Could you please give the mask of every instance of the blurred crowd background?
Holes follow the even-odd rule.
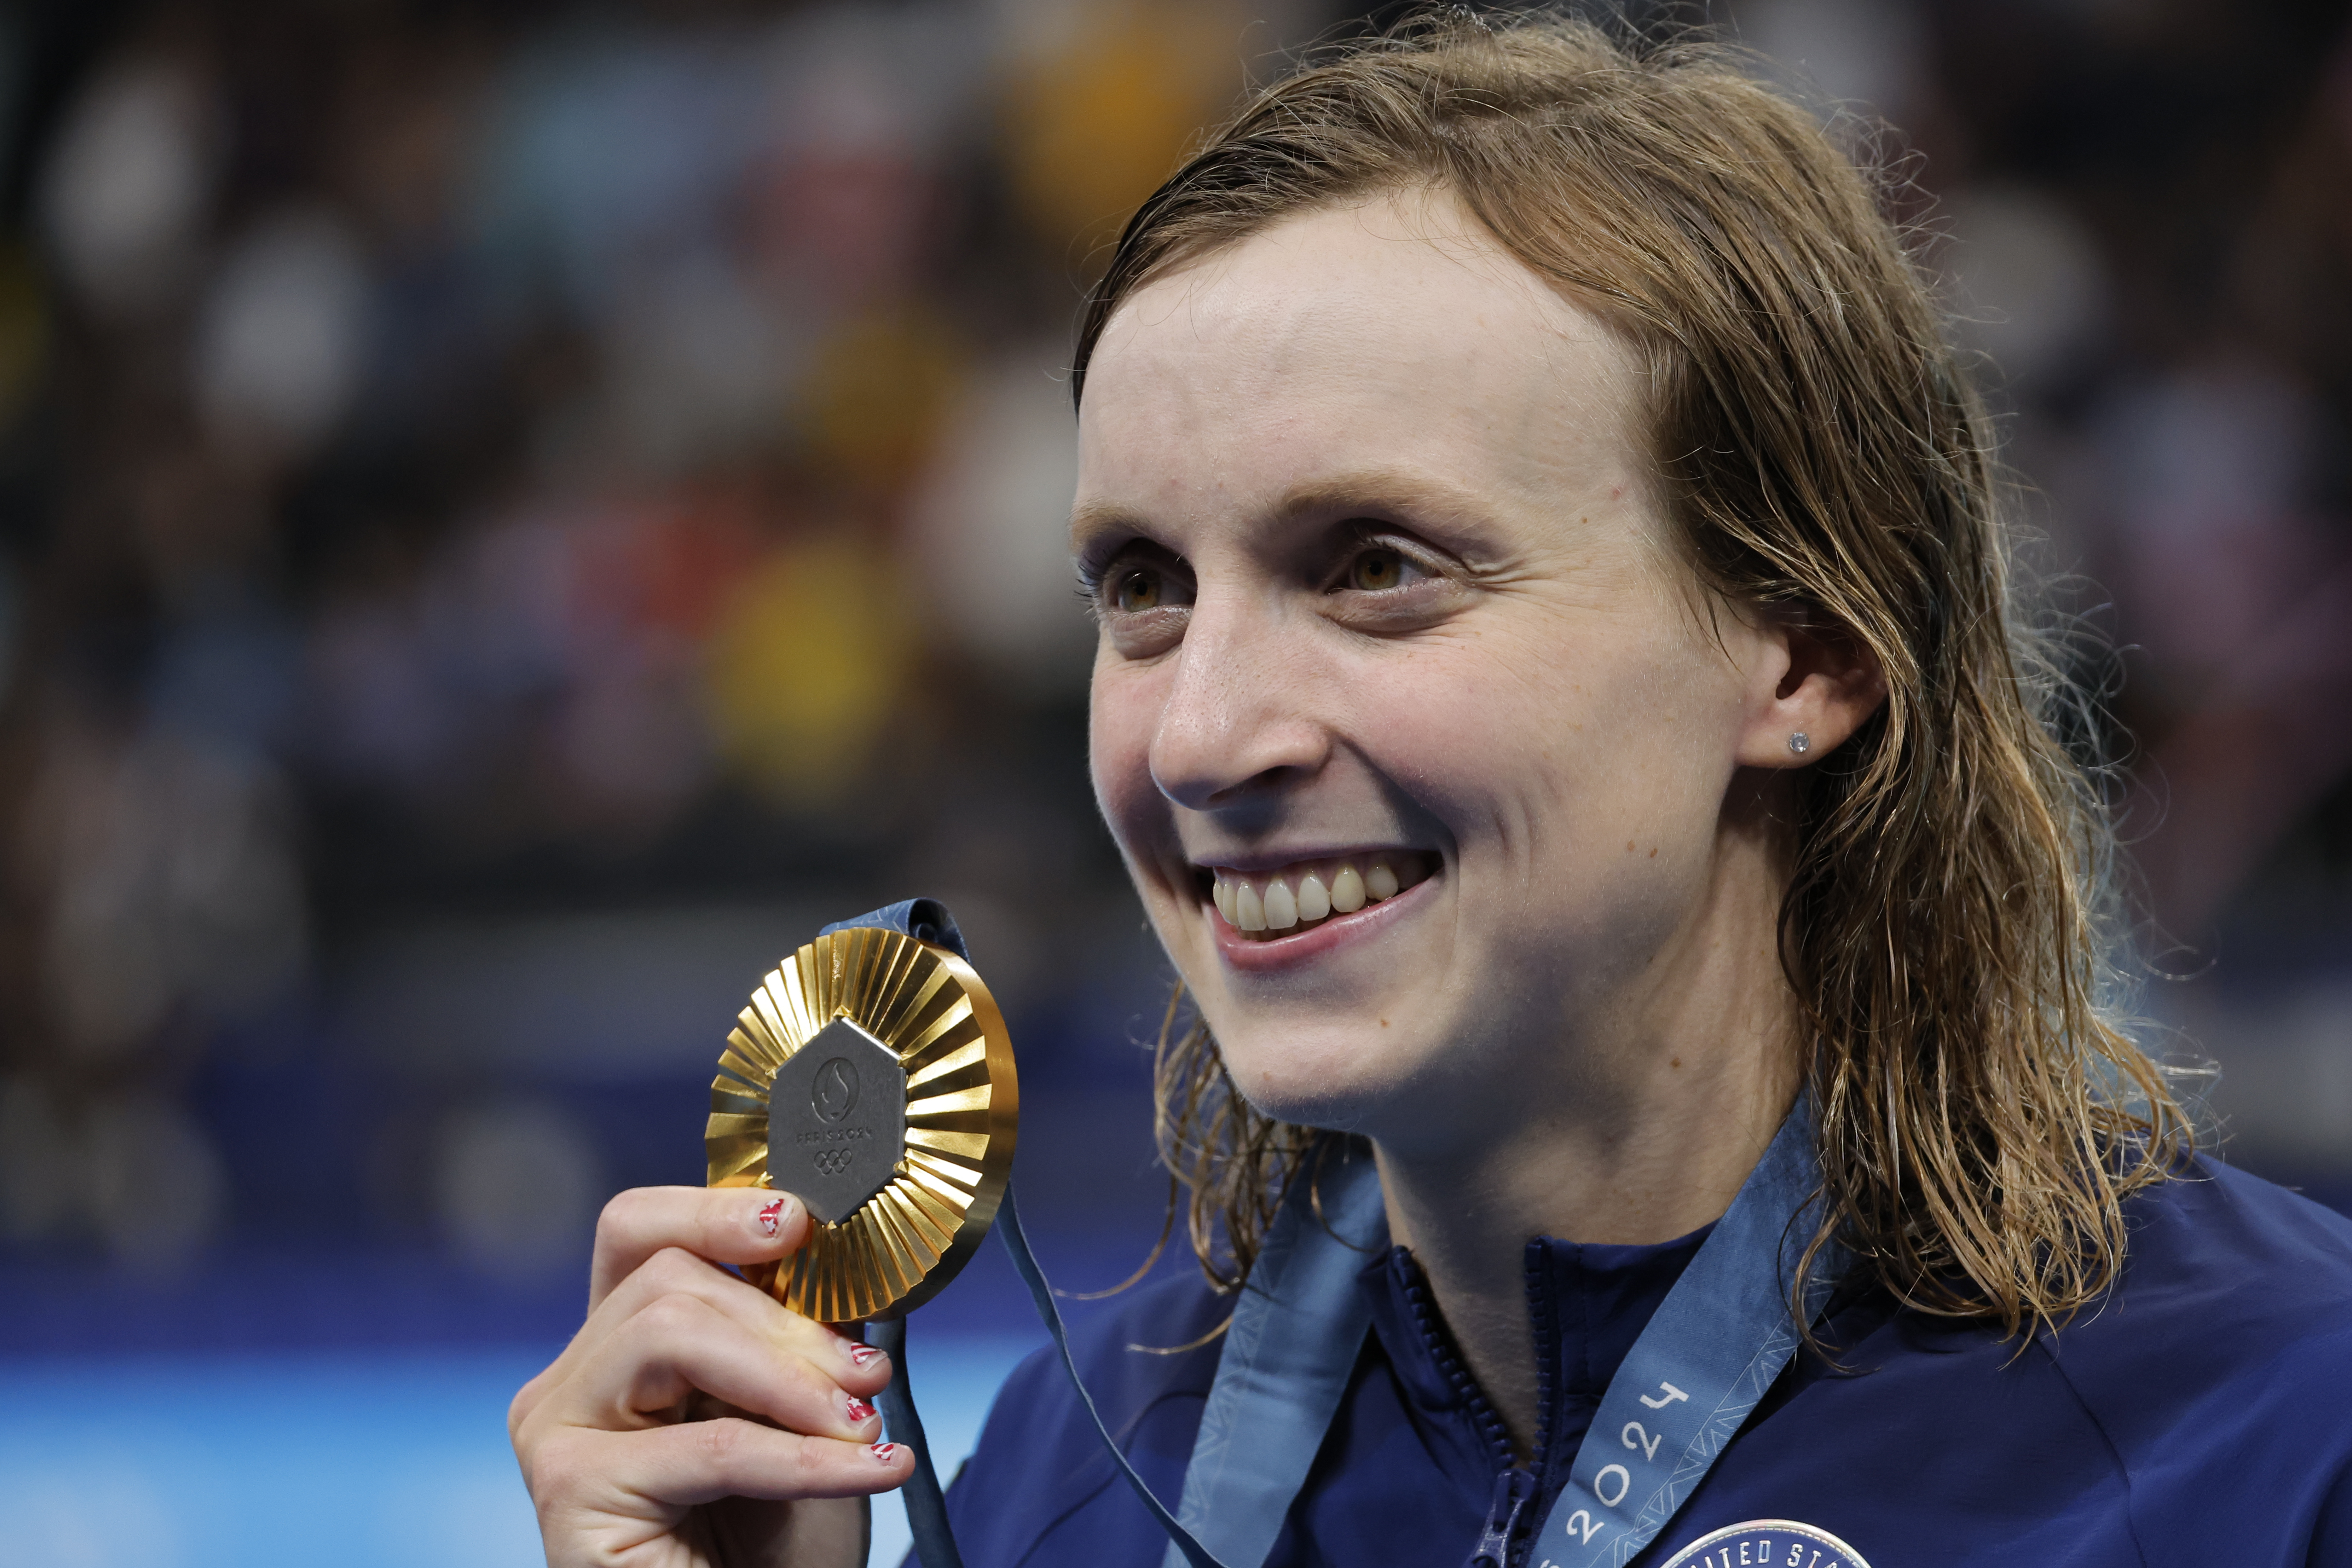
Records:
[[[1023,1060],[1024,1191],[1076,1286],[1108,1285],[1140,1259],[1159,1219],[1144,1091],[1166,980],[1087,797],[1082,749],[1088,631],[1059,537],[1074,472],[1066,366],[1076,305],[1128,209],[1283,50],[1393,18],[1313,0],[975,0],[818,5],[755,0],[24,0],[0,14],[0,1352],[536,1342],[576,1322],[587,1229],[614,1188],[701,1178],[700,1126],[719,1043],[758,975],[825,921],[919,891],[950,902],[1013,1019]],[[2079,674],[2105,695],[2122,755],[2151,1040],[2220,1062],[2212,1101],[2233,1159],[2342,1202],[2352,1193],[2352,18],[2342,0],[1754,0],[1717,15],[1811,89],[1900,126],[1872,140],[1917,177],[1906,208],[1989,371],[2037,561],[2059,579]]]

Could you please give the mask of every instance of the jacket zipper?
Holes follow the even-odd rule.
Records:
[[[1465,1403],[1498,1469],[1488,1513],[1465,1568],[1523,1568],[1535,1523],[1528,1516],[1528,1506],[1538,1499],[1548,1442],[1553,1378],[1551,1363],[1558,1339],[1553,1302],[1543,1280],[1540,1247],[1529,1247],[1526,1274],[1538,1353],[1539,1422],[1532,1466],[1519,1466],[1510,1443],[1507,1428],[1467,1369],[1436,1309],[1433,1296],[1416,1260],[1399,1249],[1398,1270],[1415,1324],[1435,1364]]]
[[[1540,1497],[1547,1475],[1556,1412],[1557,1372],[1560,1341],[1557,1294],[1551,1288],[1548,1250],[1540,1239],[1529,1241],[1523,1255],[1524,1281],[1528,1301],[1537,1364],[1538,1422],[1530,1466],[1530,1502]],[[1532,1552],[1535,1532],[1542,1527],[1541,1517],[1528,1518],[1518,1539],[1514,1540],[1502,1568],[1519,1568]]]

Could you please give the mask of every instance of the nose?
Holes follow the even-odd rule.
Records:
[[[1194,610],[1176,657],[1177,668],[1152,736],[1149,762],[1155,785],[1167,799],[1192,810],[1214,811],[1269,799],[1282,785],[1312,776],[1322,768],[1331,750],[1329,732],[1313,715],[1314,680],[1308,633],[1286,632],[1276,607],[1233,599],[1213,601],[1205,592]]]

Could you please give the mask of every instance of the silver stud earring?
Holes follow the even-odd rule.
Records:
[[[1791,734],[1788,740],[1788,748],[1792,754],[1803,755],[1810,751],[1811,745],[1810,737],[1804,732],[1799,731]]]

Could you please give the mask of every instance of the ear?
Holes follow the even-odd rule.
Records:
[[[1761,612],[1758,627],[1761,656],[1751,669],[1745,718],[1736,755],[1743,766],[1787,769],[1811,766],[1839,747],[1879,709],[1887,695],[1884,672],[1875,655],[1861,640],[1841,627],[1826,626],[1800,607],[1775,607]]]

